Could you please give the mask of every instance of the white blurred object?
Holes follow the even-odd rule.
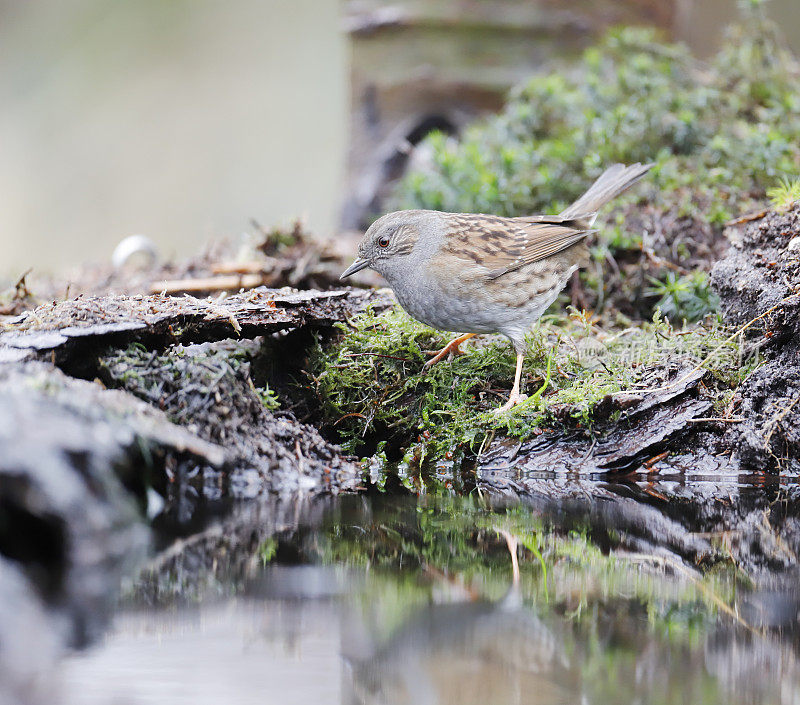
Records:
[[[166,503],[162,496],[155,490],[152,487],[147,489],[147,506],[146,513],[148,518],[152,520],[154,518],[164,510]]]
[[[152,240],[140,234],[125,237],[117,246],[112,255],[112,265],[118,270],[127,267],[135,269],[147,269],[155,265],[158,259],[157,249]]]

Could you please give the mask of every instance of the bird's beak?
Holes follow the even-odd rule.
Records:
[[[340,279],[343,279],[368,267],[370,263],[367,259],[362,258],[358,258],[340,275]]]

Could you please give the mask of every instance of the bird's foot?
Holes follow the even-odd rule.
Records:
[[[439,351],[426,351],[426,354],[434,356],[425,363],[424,367],[428,368],[447,357],[451,359],[456,356],[466,354],[460,348],[461,343],[475,335],[473,334],[466,334],[452,340]]]
[[[510,409],[526,400],[528,396],[520,393],[513,389],[507,402],[493,412],[496,415],[501,415]]]

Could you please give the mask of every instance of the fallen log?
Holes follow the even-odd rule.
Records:
[[[200,482],[199,494],[207,498],[222,496],[252,497],[267,492],[332,492],[358,486],[361,471],[321,437],[315,429],[298,423],[290,413],[273,414],[263,401],[250,376],[247,355],[256,355],[261,343],[235,342],[241,338],[254,338],[281,331],[328,329],[371,306],[387,307],[392,300],[384,294],[350,289],[328,292],[260,289],[221,299],[198,299],[193,297],[129,296],[82,297],[41,306],[0,326],[0,393],[38,397],[40,389],[47,389],[53,412],[92,423],[109,420],[126,429],[126,435],[164,459],[153,476],[159,491],[166,494],[168,485],[182,480],[176,467],[185,459]],[[207,347],[234,338],[224,351]],[[100,376],[108,388],[88,382]],[[289,349],[276,355],[292,355]]]
[[[0,325],[0,363],[40,357],[61,365],[89,351],[111,346],[123,347],[133,342],[141,342],[149,348],[163,348],[171,344],[216,341],[234,337],[249,338],[300,327],[329,328],[363,311],[370,305],[386,308],[392,300],[385,294],[353,289],[333,291],[297,291],[286,288],[275,290],[260,288],[219,299],[198,299],[190,296],[174,297],[159,295],[84,297],[42,305]]]

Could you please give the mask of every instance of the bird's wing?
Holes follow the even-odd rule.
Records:
[[[582,221],[554,216],[535,216],[520,218],[508,218],[479,214],[448,214],[448,230],[442,250],[463,259],[470,260],[485,270],[487,279],[495,279],[505,274],[558,253],[574,245],[592,232]]]

